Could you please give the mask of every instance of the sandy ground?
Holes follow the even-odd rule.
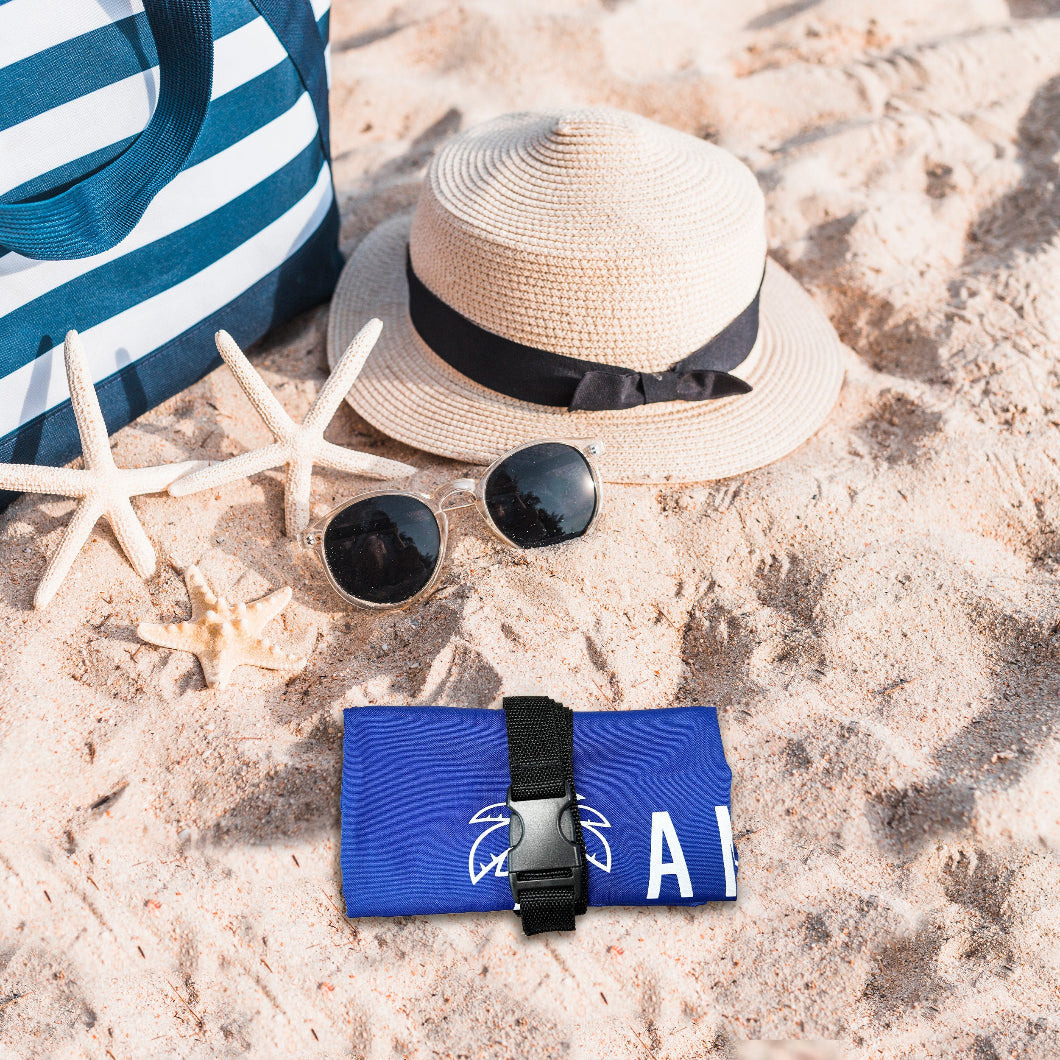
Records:
[[[335,169],[347,251],[380,219],[412,203],[429,155],[451,132],[505,110],[586,100],[627,107],[724,144],[755,169],[767,194],[772,253],[813,292],[850,348],[840,405],[818,435],[783,463],[736,479],[691,487],[613,487],[598,535],[571,548],[513,556],[464,516],[444,589],[412,612],[372,617],[338,608],[313,560],[284,538],[280,473],[269,473],[205,496],[135,502],[161,555],[160,574],[142,584],[101,526],[49,610],[34,613],[31,594],[73,502],[24,497],[0,518],[0,1036],[6,1057],[666,1057],[781,1055],[753,1039],[833,1039],[798,1056],[1029,1058],[1060,1056],[1060,671],[1060,376],[1060,10],[1051,0],[799,1],[775,6],[670,0],[338,1],[333,19]],[[592,911],[570,936],[524,941],[511,914],[351,922],[342,917],[337,860],[341,708],[372,701],[486,706],[502,695],[542,690],[583,710],[716,703],[734,775],[733,819],[742,861],[738,903],[697,909]],[[236,599],[291,584],[295,599],[272,628],[280,645],[312,656],[296,677],[243,668],[228,691],[206,691],[195,658],[139,644],[135,624],[189,614],[181,571],[193,561]],[[116,436],[119,463],[233,455],[269,437],[224,368]],[[255,351],[255,360],[291,414],[303,414],[325,377],[324,308],[288,324]],[[464,471],[381,438],[344,407],[328,437],[416,464],[427,487]],[[313,482],[319,512],[362,483],[324,472]]]

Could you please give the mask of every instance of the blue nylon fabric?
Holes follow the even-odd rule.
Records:
[[[209,0],[144,0],[158,54],[160,74],[158,103],[145,130],[122,155],[84,180],[57,195],[39,201],[0,204],[0,246],[36,260],[60,260],[90,256],[112,248],[132,230],[156,194],[180,171],[204,123],[210,99],[213,69],[213,43]]]
[[[512,899],[502,858],[507,846],[505,796],[510,781],[503,711],[436,707],[358,707],[345,709],[340,867],[348,916],[390,916],[512,909]],[[574,771],[589,864],[589,905],[695,905],[727,899],[722,839],[715,807],[730,807],[731,772],[725,759],[715,710],[704,706],[658,710],[574,713]],[[668,812],[687,866],[693,894],[682,897],[677,876],[663,873],[658,899],[648,900],[653,812]],[[664,843],[662,864],[670,864],[672,853]],[[603,870],[610,848],[610,871]]]

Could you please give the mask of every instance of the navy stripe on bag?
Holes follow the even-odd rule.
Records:
[[[0,0],[0,97],[13,103],[0,112],[0,461],[63,464],[79,453],[61,355],[63,336],[72,327],[82,332],[110,431],[193,382],[218,362],[211,335],[222,326],[245,346],[276,324],[329,297],[342,263],[337,249],[338,223],[328,153],[326,49],[329,0],[179,0],[128,0],[64,0],[69,18],[34,19],[31,0]],[[166,140],[180,157],[146,165],[136,154],[164,120],[181,127]],[[206,93],[203,114],[189,100],[164,102],[181,82]],[[205,52],[212,52],[212,68],[202,67]]]

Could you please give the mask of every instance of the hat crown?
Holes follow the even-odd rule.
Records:
[[[582,108],[508,115],[461,133],[440,150],[429,168],[413,221],[409,248],[414,269],[424,284],[446,303],[483,328],[522,344],[561,354],[648,371],[661,371],[709,341],[750,304],[761,280],[766,251],[763,196],[752,173],[734,156],[715,146],[633,114],[609,108]]]

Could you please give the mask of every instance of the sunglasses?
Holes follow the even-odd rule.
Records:
[[[480,479],[458,479],[432,496],[402,490],[380,490],[362,493],[338,506],[300,535],[302,545],[318,553],[331,585],[343,599],[361,608],[382,609],[406,607],[430,593],[441,576],[448,538],[447,512],[474,506],[496,536],[518,549],[548,546],[584,536],[593,528],[600,510],[602,484],[594,460],[604,449],[598,441],[583,444],[545,439],[520,446],[497,459]]]

